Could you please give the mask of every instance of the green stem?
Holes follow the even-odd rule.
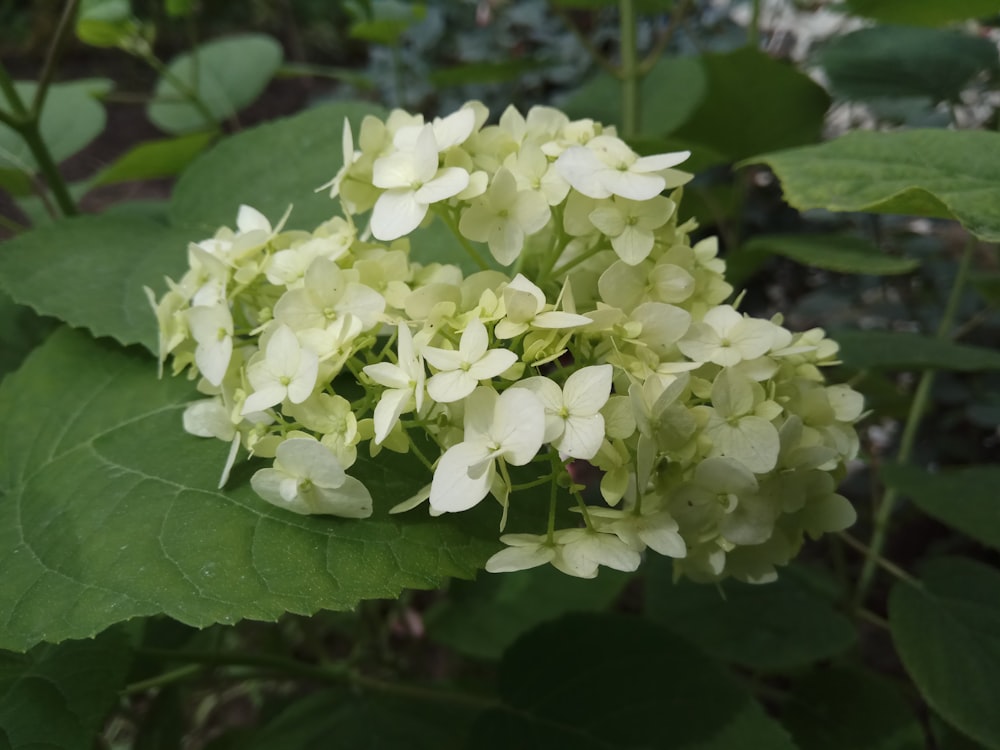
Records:
[[[119,692],[123,695],[129,695],[144,692],[151,689],[163,687],[178,682],[182,682],[195,675],[202,673],[205,668],[198,663],[181,667],[147,679],[128,684]]]
[[[340,665],[317,666],[282,657],[260,654],[191,651],[143,648],[137,649],[136,653],[168,661],[185,662],[196,665],[198,669],[224,666],[247,667],[257,667],[286,676],[309,679],[328,684],[343,685],[432,702],[455,704],[484,709],[501,706],[498,702],[491,698],[386,681],[366,676],[353,669]],[[171,674],[176,674],[181,670],[174,670]]]
[[[894,577],[917,587],[921,585],[919,581],[896,564],[878,555],[874,555],[870,547],[847,533],[841,532],[836,536],[849,546],[861,552],[867,556],[872,556],[875,560],[875,564],[884,569]]]
[[[760,27],[761,5],[761,0],[752,0],[752,7],[750,23],[748,29],[748,33],[747,46],[756,49],[759,47],[760,39]]]
[[[881,559],[888,532],[890,519],[895,508],[898,493],[891,487],[886,490],[875,516],[872,536],[860,574],[854,600],[855,609],[860,610],[870,588],[876,567]],[[930,403],[930,394],[937,371],[927,368],[922,374],[914,394],[901,438],[896,463],[903,464],[908,462],[912,454],[921,420]],[[963,252],[936,337],[942,340],[949,338],[964,286],[967,278],[976,241],[970,237]]]
[[[490,266],[482,256],[459,231],[458,224],[452,216],[450,211],[446,208],[437,212],[459,242],[465,251],[479,267],[482,270],[489,270]]]
[[[31,117],[37,121],[41,114],[49,86],[55,73],[56,65],[66,34],[75,15],[79,0],[68,0],[64,8],[48,50],[41,74],[40,74],[35,94],[31,107]]]
[[[138,56],[149,65],[165,80],[172,85],[179,94],[196,108],[210,129],[214,129],[218,127],[216,119],[196,91],[175,75],[159,60],[148,46],[144,45],[137,52]]]
[[[637,37],[637,21],[635,11],[634,0],[619,0],[620,48],[620,70],[622,101],[622,118],[623,138],[628,141],[637,135],[640,115],[639,79]]]

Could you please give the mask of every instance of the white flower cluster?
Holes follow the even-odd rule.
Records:
[[[647,548],[675,559],[677,573],[708,582],[728,576],[763,583],[796,553],[805,537],[846,528],[856,517],[851,505],[834,490],[845,464],[859,449],[853,424],[862,416],[862,397],[845,385],[826,385],[818,367],[833,363],[838,347],[817,329],[793,335],[776,320],[752,319],[724,301],[732,294],[714,238],[691,244],[692,222],[678,224],[676,208],[687,175],[674,169],[688,153],[638,156],[608,128],[540,106],[523,115],[510,107],[495,125],[487,125],[484,107],[474,103],[433,123],[400,111],[362,121],[357,149],[345,122],[343,167],[328,186],[345,210],[313,231],[284,231],[251,207],[241,207],[235,226],[189,247],[189,271],[158,300],[149,292],[160,326],[161,365],[171,355],[175,374],[188,369],[208,398],[188,406],[183,418],[188,432],[232,442],[223,484],[240,448],[274,461],[251,478],[260,497],[289,511],[363,518],[373,513],[372,489],[348,474],[360,450],[412,452],[428,467],[428,485],[392,511],[410,510],[427,502],[432,515],[468,510],[491,494],[502,507],[501,531],[522,489],[551,486],[548,529],[500,536],[505,546],[486,563],[489,571],[511,571],[549,563],[569,575],[592,578],[600,565],[633,571]],[[407,235],[434,217],[448,225],[483,270],[466,276],[457,266],[412,261]],[[359,235],[355,219],[370,210],[369,227]]]

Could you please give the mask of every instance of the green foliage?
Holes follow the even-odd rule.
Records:
[[[506,648],[531,628],[565,613],[606,610],[620,593],[629,576],[611,570],[605,571],[595,580],[568,578],[549,566],[497,576],[481,575],[474,583],[456,582],[451,586],[448,599],[428,613],[428,631],[431,638],[461,653],[484,659],[498,659]]]
[[[829,582],[798,566],[789,567],[775,583],[765,586],[756,586],[733,581],[717,588],[684,582],[672,583],[669,566],[650,563],[646,586],[647,608],[649,616],[718,658],[760,670],[774,671],[803,666],[844,652],[855,643],[856,632],[848,619],[835,611],[828,591]]]
[[[310,230],[333,215],[335,208],[326,191],[316,189],[329,181],[343,163],[340,134],[345,118],[356,132],[364,115],[382,113],[379,107],[360,103],[340,103],[315,108],[280,122],[264,124],[222,141],[184,173],[174,191],[170,212],[173,223],[197,227],[206,234],[233,222],[240,204],[249,203],[276,222],[289,206],[293,206],[289,226]]]
[[[745,746],[769,750],[791,750],[794,746],[785,731],[768,716],[742,685],[688,643],[656,625],[640,619],[606,615],[570,615],[548,622],[522,637],[505,654],[500,666],[499,687],[504,706],[486,712],[473,727],[469,746],[489,750],[515,746],[527,748],[569,747],[606,750],[635,747],[716,750]],[[614,694],[614,702],[587,696],[604,696]]]
[[[918,259],[893,256],[885,254],[869,242],[857,237],[838,235],[788,234],[784,235],[757,235],[742,245],[740,253],[751,253],[765,255],[779,255],[806,265],[842,273],[878,275],[906,274],[913,271],[921,265]]]
[[[283,56],[280,44],[272,38],[262,34],[246,34],[212,41],[174,59],[156,85],[153,102],[147,108],[148,117],[165,132],[179,134],[209,128],[230,118],[260,95],[282,62]],[[242,62],[238,65],[233,65],[234,58]],[[198,98],[199,102],[192,101],[192,94]]]
[[[889,679],[857,668],[817,667],[793,683],[791,690],[792,698],[783,711],[782,721],[791,732],[798,747],[813,750],[841,750],[845,748],[872,750],[920,750],[925,747],[924,736],[916,716],[896,684]]]
[[[56,317],[72,325],[86,328],[96,336],[110,336],[123,344],[141,343],[153,352],[158,349],[155,321],[151,319],[151,307],[143,291],[143,285],[160,287],[164,275],[175,274],[183,268],[185,245],[199,237],[189,230],[175,229],[150,220],[92,216],[77,218],[41,228],[11,240],[0,257],[0,284],[16,302],[28,305],[41,314]],[[89,253],[73,252],[73,248],[88,247]]]
[[[989,40],[958,31],[886,26],[876,26],[835,38],[822,48],[818,59],[830,79],[833,90],[842,98],[860,100],[879,98],[926,97],[933,101],[957,101],[961,92],[973,78],[984,71],[991,72],[998,70],[998,55],[996,46]]]
[[[996,549],[1000,549],[1000,516],[997,512],[996,489],[1000,484],[1000,469],[990,466],[974,466],[946,472],[929,472],[914,466],[890,466],[882,468],[881,475],[884,482],[912,500],[922,511],[972,538]]]
[[[995,697],[1000,689],[1000,575],[995,568],[968,559],[946,558],[931,561],[922,569],[922,585],[896,583],[889,601],[889,614],[894,644],[904,665],[923,697],[942,717],[988,748],[1000,748],[1000,716],[996,711]]]
[[[90,641],[67,641],[58,645],[39,645],[24,655],[0,654],[0,746],[17,750],[32,748],[57,748],[61,750],[84,750],[93,747],[93,739],[103,725],[106,714],[117,703],[119,687],[124,681],[132,656],[125,633],[111,628]]]
[[[689,117],[670,134],[695,146],[707,147],[735,161],[768,150],[812,143],[819,140],[825,115],[830,103],[827,93],[805,74],[756,50],[745,48],[733,52],[703,55],[702,62],[705,72],[705,95]]]
[[[111,81],[104,79],[82,79],[73,82],[53,84],[48,90],[39,125],[40,135],[56,162],[60,162],[82,150],[103,131],[106,120],[105,109],[96,98],[112,89]],[[32,174],[38,171],[38,165],[23,137],[10,127],[0,123],[0,166]],[[30,106],[38,87],[34,82],[16,82],[15,88],[21,100]],[[11,103],[0,93],[0,110],[13,111]]]
[[[1000,370],[1000,353],[989,349],[955,343],[941,339],[909,333],[880,331],[843,331],[838,334],[837,339],[841,347],[841,359],[851,367],[901,370],[934,369],[965,371]]]
[[[91,182],[95,186],[175,176],[182,172],[190,162],[208,146],[212,139],[211,133],[195,133],[193,134],[141,143],[130,150],[95,176]]]
[[[973,234],[986,241],[1000,241],[1000,161],[982,157],[1000,150],[1000,134],[982,131],[911,130],[888,133],[853,132],[825,144],[768,154],[749,160],[768,164],[780,178],[786,200],[800,210],[823,208],[832,211],[860,211],[954,218]]]
[[[195,396],[189,384],[172,379],[156,382],[150,358],[97,343],[83,334],[64,331],[50,339],[0,385],[0,408],[9,422],[1,452],[6,458],[0,491],[0,548],[8,551],[0,609],[11,614],[0,637],[0,648],[23,649],[40,642],[92,636],[115,622],[161,612],[197,627],[246,618],[272,620],[285,611],[310,614],[320,609],[348,609],[363,599],[397,596],[403,588],[434,588],[447,576],[470,577],[494,550],[499,511],[486,507],[471,520],[445,523],[386,515],[389,506],[417,491],[427,480],[426,470],[412,458],[385,463],[360,457],[355,472],[368,486],[380,488],[376,517],[364,523],[287,514],[259,500],[241,472],[226,493],[215,489],[227,447],[197,439],[178,429],[181,408]]]
[[[981,19],[1000,13],[1000,2],[996,0],[952,0],[943,3],[938,0],[908,0],[904,4],[894,0],[847,0],[846,5],[853,14],[867,17],[881,22],[933,26],[940,26],[953,22],[969,19]]]

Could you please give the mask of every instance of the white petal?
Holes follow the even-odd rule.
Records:
[[[539,399],[529,390],[521,388],[511,388],[499,396],[494,412],[494,419],[490,434],[501,447],[503,457],[511,464],[519,466],[528,463],[538,452],[541,446],[545,430],[545,411]]]
[[[449,403],[461,400],[473,392],[478,384],[478,379],[469,373],[460,369],[444,371],[434,375],[426,381],[426,389],[428,394],[436,403]]]
[[[582,315],[558,311],[549,311],[538,314],[531,321],[531,327],[542,329],[562,329],[588,325],[594,321]]]
[[[342,484],[336,488],[317,488],[316,498],[320,500],[318,506],[311,509],[311,513],[334,515],[339,517],[360,519],[369,517],[372,513],[372,499],[370,493],[363,483],[354,477],[346,476]]]
[[[605,436],[604,423],[603,417],[599,413],[591,416],[583,417],[570,416],[565,421],[563,433],[554,446],[561,452],[574,458],[588,460],[594,457],[600,448]]]
[[[634,172],[653,172],[658,171],[676,166],[687,160],[691,156],[691,151],[681,151],[641,157],[635,161],[631,168]]]
[[[401,367],[388,362],[381,362],[374,364],[363,367],[363,372],[376,383],[385,387],[395,389],[405,389],[410,386],[411,380],[407,373],[403,371]]]
[[[460,443],[448,449],[440,458],[432,480],[430,495],[430,506],[440,512],[459,512],[475,506],[487,495],[494,470],[492,465],[477,478],[470,477],[468,471],[470,466],[484,459],[489,453],[485,443],[480,441]]]
[[[609,364],[600,365],[581,368],[570,375],[567,379],[563,389],[563,399],[571,414],[579,416],[587,416],[597,414],[607,401],[610,395],[612,385],[613,367]]]
[[[607,168],[593,152],[583,146],[571,146],[563,152],[555,162],[555,168],[558,174],[564,179],[578,192],[590,198],[601,199],[610,197],[611,193],[605,186],[598,175]]]
[[[439,170],[436,176],[431,180],[425,183],[415,193],[416,200],[428,204],[441,201],[456,195],[464,190],[468,186],[470,177],[467,171],[458,167],[452,167]]]
[[[375,431],[374,440],[376,445],[381,444],[385,438],[396,424],[411,398],[412,394],[409,390],[390,389],[383,392],[373,414]]]
[[[513,352],[506,350],[492,349],[469,367],[468,374],[476,380],[487,380],[498,376],[516,363],[517,355]]]
[[[266,217],[259,211],[247,205],[240,205],[237,217],[237,228],[242,233],[247,233],[253,231],[262,231],[270,235],[272,229],[270,224]]]
[[[276,465],[280,464],[282,470],[295,477],[308,479],[318,486],[328,488],[338,487],[344,482],[345,473],[336,456],[323,444],[311,438],[291,438],[280,443],[276,450]]]
[[[533,568],[551,562],[555,555],[555,547],[538,544],[534,546],[522,546],[508,547],[495,554],[486,562],[485,569],[489,572],[494,573],[511,572]]]
[[[381,241],[390,241],[405,236],[417,228],[426,215],[428,208],[427,204],[417,201],[412,190],[390,190],[378,197],[373,210],[370,225],[373,236]]]
[[[660,194],[665,188],[665,180],[658,175],[642,174],[629,171],[607,170],[600,175],[602,184],[609,194],[613,194],[636,201],[646,201]]]
[[[474,318],[467,325],[460,338],[459,351],[464,362],[469,363],[476,362],[486,353],[489,342],[488,332],[480,319]]]

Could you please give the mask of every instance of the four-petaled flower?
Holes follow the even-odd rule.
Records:
[[[473,392],[481,380],[488,380],[501,374],[517,361],[517,355],[510,351],[499,349],[489,349],[489,336],[484,324],[477,318],[470,321],[461,335],[458,350],[450,350],[427,346],[420,350],[425,360],[439,371],[426,382],[427,391],[433,400],[443,404],[461,400]]]

